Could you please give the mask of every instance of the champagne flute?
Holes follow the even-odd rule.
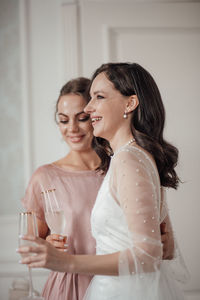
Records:
[[[35,212],[21,212],[19,216],[19,246],[27,246],[34,245],[36,244],[30,241],[24,240],[21,237],[25,235],[38,236],[38,231],[36,217],[34,213]],[[29,295],[19,300],[45,300],[43,297],[35,295],[33,290],[32,275],[31,269],[29,266]],[[33,254],[22,254],[22,257],[25,257],[31,255],[35,255]]]
[[[43,198],[44,208],[45,214],[45,218],[48,226],[51,231],[52,234],[56,234],[65,235],[65,230],[66,222],[64,214],[64,210],[62,209],[60,204],[55,194],[55,189],[49,189],[42,192]]]

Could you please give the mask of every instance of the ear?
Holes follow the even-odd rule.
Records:
[[[124,112],[129,113],[135,110],[139,104],[139,101],[137,95],[131,95],[128,99],[127,103],[126,104],[126,111]]]

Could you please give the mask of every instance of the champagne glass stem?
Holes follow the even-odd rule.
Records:
[[[32,271],[30,267],[28,268],[29,270],[29,297],[33,297],[33,286],[32,275]]]

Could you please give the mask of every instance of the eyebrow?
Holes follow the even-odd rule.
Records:
[[[77,116],[84,113],[84,114],[88,115],[83,111],[80,112],[74,115]],[[61,115],[62,116],[67,117],[69,116],[62,113],[58,113],[59,117]]]
[[[94,92],[94,96],[95,95],[99,93],[104,93],[104,91],[98,90]]]
[[[99,93],[104,93],[105,95],[105,92],[100,90],[98,90],[93,93],[95,95]],[[90,96],[91,98],[91,94],[90,92]]]

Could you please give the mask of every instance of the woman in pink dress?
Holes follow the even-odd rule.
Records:
[[[71,81],[64,85],[60,92],[56,107],[56,117],[59,127],[64,140],[68,145],[70,149],[69,153],[64,157],[55,162],[39,167],[33,174],[27,189],[25,196],[22,201],[25,208],[36,212],[40,237],[45,239],[57,248],[70,254],[96,254],[95,241],[91,234],[90,225],[90,215],[99,189],[103,179],[102,172],[98,172],[98,168],[106,172],[108,168],[110,159],[107,155],[103,147],[99,149],[101,160],[94,150],[92,146],[94,146],[93,128],[88,114],[84,113],[84,108],[89,100],[88,88],[90,84],[90,80],[85,78],[78,78]],[[46,300],[82,300],[86,290],[93,276],[58,272],[52,272],[49,276],[42,293]],[[56,189],[56,198],[61,199],[66,220],[66,226],[67,238],[57,234],[49,234],[49,229],[45,219],[41,193],[45,189]],[[173,242],[171,228],[166,228],[170,223],[166,220],[161,225],[162,237],[164,244],[164,250],[163,258],[167,259],[171,258],[173,251]],[[99,142],[106,143],[103,139],[99,139]]]
[[[69,153],[64,157],[50,164],[44,165],[40,167],[34,172],[27,188],[25,196],[22,201],[25,208],[36,212],[40,237],[45,238],[56,247],[73,254],[95,254],[95,241],[91,235],[90,224],[90,215],[98,191],[104,177],[96,170],[99,166],[101,162],[99,157],[92,148],[93,130],[89,116],[83,111],[89,99],[88,88],[90,80],[85,78],[78,78],[67,83],[61,90],[56,106],[56,117],[60,131],[64,140],[68,145],[70,149]],[[55,272],[51,272],[43,290],[43,295],[45,299],[54,300],[81,300],[91,280],[91,276]],[[56,197],[62,201],[66,222],[67,241],[66,238],[55,234],[49,236],[49,229],[45,219],[41,192],[45,189],[51,189],[56,188]]]

